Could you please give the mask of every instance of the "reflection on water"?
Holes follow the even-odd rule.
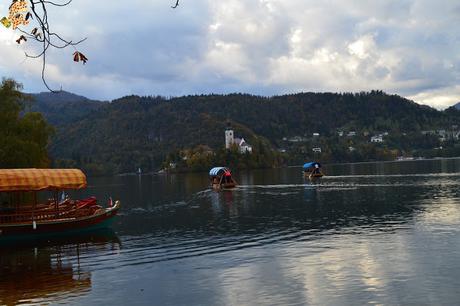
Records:
[[[121,242],[113,238],[100,242],[92,240],[43,245],[36,249],[29,247],[7,251],[14,257],[5,260],[10,268],[2,269],[0,284],[1,302],[5,304],[32,301],[59,302],[86,305],[112,304],[171,305],[343,305],[381,304],[386,305],[454,305],[460,300],[459,288],[460,228],[460,160],[444,160],[330,165],[325,167],[326,177],[314,182],[304,179],[299,168],[261,170],[236,173],[239,188],[219,192],[209,189],[206,173],[104,178],[90,178],[90,188],[74,196],[96,195],[100,199],[111,197],[122,200],[123,208],[113,227]],[[69,282],[57,280],[53,283],[66,283],[55,288],[31,286],[29,295],[13,294],[12,284],[23,282],[15,271],[30,271],[39,277],[46,274],[69,278]],[[35,265],[21,264],[19,269],[12,262],[31,262]],[[26,253],[28,261],[21,259]]]
[[[73,297],[85,296],[91,289],[91,271],[80,267],[80,258],[94,255],[100,257],[101,253],[112,252],[120,249],[120,242],[112,230],[105,230],[95,232],[89,235],[50,241],[30,242],[19,245],[0,246],[0,305],[32,304],[46,304],[62,300],[71,301]]]

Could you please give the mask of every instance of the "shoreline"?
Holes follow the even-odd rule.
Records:
[[[388,163],[415,162],[422,161],[443,160],[447,160],[460,159],[460,155],[456,157],[445,157],[423,158],[407,159],[403,160],[381,161],[372,161],[352,162],[330,163],[326,163],[322,165],[326,166],[349,165],[353,164],[357,165],[362,164],[383,163],[387,164]],[[193,171],[170,171],[161,170],[157,171],[151,171],[139,174],[135,172],[130,172],[111,175],[114,176],[121,176],[119,177],[128,176],[133,176],[156,175],[183,174],[192,173],[207,173],[207,170]],[[249,168],[251,169],[240,169],[236,168],[235,170],[244,171],[248,171],[266,169],[294,168],[301,168],[302,164],[297,165],[290,165],[279,167]],[[101,176],[107,176],[106,174]]]

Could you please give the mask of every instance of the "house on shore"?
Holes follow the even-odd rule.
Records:
[[[383,135],[374,135],[376,136],[372,136],[370,141],[372,142],[370,143],[383,143]]]

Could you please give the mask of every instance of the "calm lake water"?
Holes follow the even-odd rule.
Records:
[[[303,179],[300,168],[292,168],[234,173],[240,186],[232,191],[215,192],[207,188],[207,174],[132,176],[89,179],[89,188],[77,196],[96,195],[103,203],[111,196],[122,201],[122,209],[113,226],[113,231],[104,231],[83,237],[17,246],[0,248],[0,304],[12,305],[25,303],[91,305],[290,305],[460,305],[460,159],[337,165],[325,166],[326,177],[314,185]]]

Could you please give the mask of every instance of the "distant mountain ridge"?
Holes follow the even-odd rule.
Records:
[[[57,94],[47,93],[33,95],[36,101],[32,109],[43,113],[50,123],[56,127],[57,132],[49,148],[52,159],[66,161],[65,165],[81,167],[93,167],[93,173],[117,173],[130,172],[141,167],[144,171],[157,170],[169,155],[201,145],[217,150],[224,145],[224,130],[230,121],[236,136],[243,137],[251,145],[263,150],[279,150],[291,155],[291,161],[298,162],[310,158],[312,145],[323,147],[323,160],[334,161],[359,160],[373,158],[380,155],[369,142],[370,135],[388,132],[390,136],[379,150],[388,156],[412,149],[423,143],[423,150],[441,145],[435,136],[425,137],[422,131],[446,130],[455,125],[460,127],[460,112],[453,107],[442,112],[395,95],[389,95],[381,91],[357,93],[302,93],[270,97],[255,96],[246,94],[184,96],[175,98],[128,96],[106,103],[65,92]],[[356,131],[357,138],[337,138],[339,131],[346,132]],[[349,153],[349,148],[362,146],[363,154]],[[300,144],[290,143],[288,139],[301,139]],[[315,140],[312,133],[317,133],[321,136]]]
[[[91,100],[85,97],[64,91],[60,91],[55,93],[51,92],[44,92],[36,94],[28,94],[34,99],[31,107],[31,111],[37,111],[42,113],[50,124],[57,126],[63,125],[69,122],[74,122],[79,120],[90,114],[92,112],[96,110],[104,104],[103,102],[95,100]]]
[[[31,93],[30,95],[34,97],[34,99],[38,102],[66,102],[64,103],[74,102],[86,101],[91,100],[83,96],[78,95],[65,91],[59,91],[55,92],[49,92]]]
[[[355,131],[360,135],[388,131],[392,135],[412,133],[419,135],[422,130],[444,129],[454,124],[460,126],[460,112],[455,110],[442,112],[395,95],[388,95],[381,91],[357,93],[302,93],[270,97],[253,96],[248,94],[206,95],[186,96],[173,98],[128,96],[106,103],[67,93],[60,95],[38,95],[33,109],[42,112],[51,123],[57,127],[57,132],[49,148],[53,159],[60,160],[76,161],[78,166],[82,163],[98,165],[104,168],[103,172],[112,171],[116,173],[133,171],[139,167],[146,170],[154,170],[159,168],[167,155],[182,149],[192,148],[199,145],[205,145],[215,150],[223,146],[225,128],[228,120],[232,125],[236,135],[245,138],[249,144],[266,143],[273,149],[281,149],[287,144],[285,140],[295,136],[308,139],[314,133],[319,133],[323,148],[329,147],[332,155],[339,150],[331,148],[339,143],[335,138],[338,131]],[[300,146],[295,153],[298,159],[307,158],[311,148]],[[339,149],[345,152],[357,142],[350,139]],[[331,154],[328,160],[336,160]]]

